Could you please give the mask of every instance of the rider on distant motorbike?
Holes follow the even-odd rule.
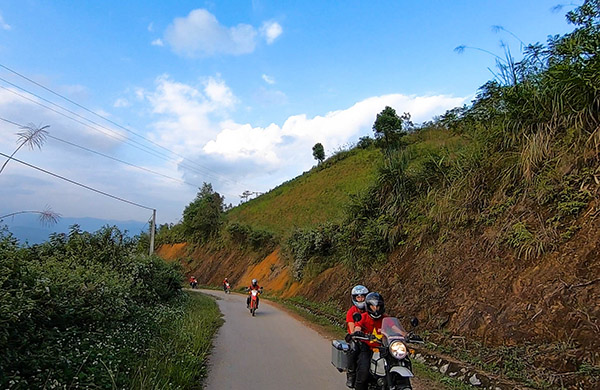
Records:
[[[248,309],[250,305],[251,293],[252,290],[256,290],[260,291],[261,289],[258,284],[256,279],[252,279],[251,285],[247,288],[248,294],[249,294],[247,298],[247,307]],[[258,308],[259,301],[258,294],[256,298],[257,300],[257,304],[256,308]]]
[[[362,332],[366,334],[374,334],[379,340],[382,336],[381,332],[382,320],[386,317],[384,301],[383,297],[378,292],[371,292],[365,297],[366,309],[366,313],[363,313],[361,320],[356,323],[354,330],[356,332]],[[359,350],[360,350],[357,362],[355,390],[367,390],[368,386],[369,372],[369,367],[372,354],[371,348],[378,344],[368,341],[361,340]]]
[[[351,289],[352,304],[354,305],[347,311],[346,320],[348,334],[354,333],[355,329],[355,321],[353,318],[354,313],[358,313],[362,316],[365,311],[365,299],[369,291],[364,285],[357,285]],[[354,348],[351,353],[348,366],[346,387],[353,388],[356,377],[356,366],[360,350],[358,348]]]
[[[223,288],[226,293],[227,289],[229,286],[228,278],[225,278],[223,282]]]
[[[196,278],[195,276],[191,276],[189,282],[189,283],[192,288],[195,288],[196,287],[198,283]]]

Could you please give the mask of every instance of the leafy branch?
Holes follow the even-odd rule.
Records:
[[[0,174],[7,164],[12,158],[23,146],[27,146],[31,149],[34,149],[36,147],[40,149],[44,143],[49,132],[45,130],[50,127],[49,125],[41,126],[37,126],[31,123],[21,127],[21,131],[17,133],[19,146],[17,148],[4,163],[0,169]]]

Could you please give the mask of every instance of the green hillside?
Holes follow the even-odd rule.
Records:
[[[295,228],[313,227],[320,223],[331,221],[341,221],[344,215],[344,209],[349,202],[350,196],[364,191],[375,182],[377,167],[381,164],[382,156],[380,150],[373,148],[361,149],[357,148],[350,151],[343,151],[325,161],[320,165],[260,196],[230,210],[226,216],[228,221],[246,224],[256,228],[268,230],[281,235]]]

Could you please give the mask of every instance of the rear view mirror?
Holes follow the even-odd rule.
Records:
[[[412,327],[417,327],[419,323],[419,322],[418,318],[414,317],[412,318],[411,318],[410,322]]]
[[[360,313],[356,312],[355,312],[352,317],[353,321],[356,322],[360,321],[362,317]]]

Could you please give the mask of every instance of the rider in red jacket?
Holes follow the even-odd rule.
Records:
[[[350,335],[355,332],[355,320],[353,317],[356,312],[362,317],[362,314],[365,313],[365,299],[369,291],[364,285],[357,285],[351,289],[352,304],[353,304],[347,312],[346,317],[347,330]],[[356,365],[360,350],[355,344],[350,355],[347,374],[347,379],[346,386],[353,389],[356,376]]]
[[[261,288],[258,284],[256,279],[252,279],[251,285],[247,288],[248,294],[249,294],[247,298],[247,308],[249,308],[250,302],[251,296],[250,298],[251,290],[261,290]],[[258,295],[257,298],[257,307],[258,309],[259,300]]]

